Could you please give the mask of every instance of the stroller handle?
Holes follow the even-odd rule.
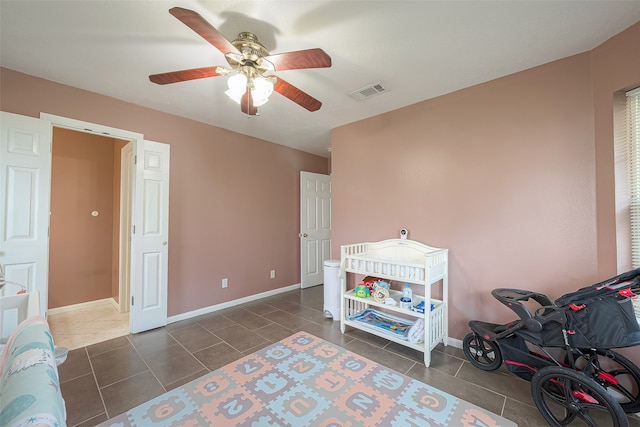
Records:
[[[523,321],[532,318],[530,310],[521,302],[526,301],[531,299],[537,302],[540,306],[544,307],[555,306],[555,303],[549,299],[549,297],[543,294],[531,291],[512,288],[498,288],[491,291],[492,296],[506,306],[514,311]]]

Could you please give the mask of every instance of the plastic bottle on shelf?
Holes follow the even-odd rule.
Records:
[[[411,309],[412,303],[412,290],[409,283],[406,283],[403,294],[403,297],[400,299],[402,308]]]

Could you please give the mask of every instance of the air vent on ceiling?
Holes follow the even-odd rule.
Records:
[[[387,91],[385,87],[382,86],[381,82],[376,82],[350,93],[349,96],[357,100],[363,100],[365,99]]]

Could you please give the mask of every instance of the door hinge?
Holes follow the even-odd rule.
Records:
[[[137,165],[137,155],[134,155],[134,165]]]
[[[135,225],[133,225],[132,228],[133,232],[132,230],[132,234],[135,234]]]
[[[134,298],[135,297],[131,296],[131,306],[135,305],[134,304]]]

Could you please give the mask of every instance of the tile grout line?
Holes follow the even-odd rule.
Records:
[[[175,337],[172,335],[170,331],[165,329],[165,330],[176,342],[179,345],[192,357],[206,370],[211,373],[211,370],[206,366],[191,352]],[[172,384],[185,378],[189,376],[190,375],[186,375],[176,380],[171,383]],[[167,391],[166,389],[158,379],[158,381],[163,388]],[[157,380],[157,378],[154,372],[149,368],[156,378]],[[194,322],[205,329],[202,325],[200,325],[196,322]],[[146,361],[145,361],[143,357],[143,361],[147,364]],[[142,355],[140,355],[141,357],[142,359]],[[136,350],[137,352],[137,347]]]
[[[108,412],[106,408],[102,394],[102,389],[105,388],[110,387],[121,382],[132,378],[143,373],[144,371],[137,373],[107,384],[102,387],[99,386],[93,365],[91,361],[91,358],[88,354],[88,350],[86,345],[84,348],[87,353],[93,376],[96,382],[96,386],[99,393],[105,409],[105,413],[108,417]],[[124,336],[126,337],[129,343],[140,357],[142,361],[150,372],[155,376],[153,372],[149,367],[144,359],[139,353],[138,351],[128,338],[128,336]],[[93,356],[98,356],[116,350],[114,349],[110,349],[99,353],[97,353]],[[121,345],[120,347],[116,347],[116,349],[126,347]],[[163,387],[158,379],[159,384]]]
[[[504,396],[503,404],[501,410],[500,416],[503,416],[504,418],[504,412],[506,408],[506,404],[507,398],[508,397]]]
[[[87,348],[85,345],[84,350],[86,355],[90,366],[91,368],[91,372],[94,379],[95,384],[101,400],[103,408],[104,408],[104,412],[108,419],[110,418],[109,415],[100,386],[99,386],[92,361]],[[86,420],[82,422],[85,422],[89,420]]]

